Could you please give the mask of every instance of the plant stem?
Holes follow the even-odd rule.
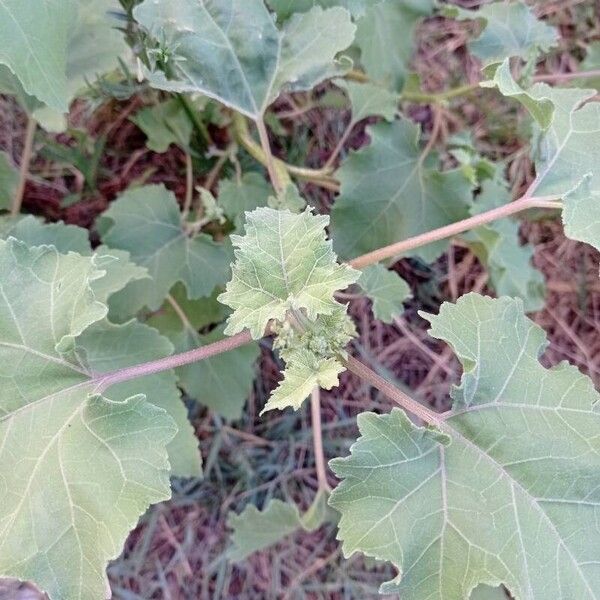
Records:
[[[277,158],[273,157],[274,166],[282,182],[286,184],[290,182],[289,175],[306,180],[330,189],[335,186],[337,190],[338,182],[331,175],[332,170],[324,169],[311,169],[288,164]],[[267,158],[261,146],[254,141],[249,132],[247,122],[243,115],[234,112],[233,117],[233,131],[237,142],[256,160],[267,167]]]
[[[246,330],[235,335],[202,347],[154,361],[117,370],[111,373],[96,376],[92,381],[96,384],[95,392],[101,394],[110,387],[116,384],[154,374],[191,364],[234,349],[251,342],[252,338],[250,332]]]
[[[444,418],[416,401],[364,364],[352,356],[348,356],[348,358],[343,361],[348,370],[355,374],[362,380],[370,384],[396,403],[409,412],[418,417],[423,421],[431,425],[438,426],[443,422]]]
[[[320,392],[319,387],[315,387],[311,393],[311,420],[313,432],[313,439],[315,459],[315,463],[319,490],[331,492],[331,488],[328,483],[326,469],[326,464],[323,447],[323,443],[321,417]]]
[[[190,154],[186,152],[185,156],[186,168],[186,191],[182,213],[182,221],[186,221],[188,216],[190,212],[191,207],[193,198],[193,166],[192,159]]]
[[[561,209],[563,204],[556,202],[557,197],[528,197],[527,195],[513,202],[448,225],[384,247],[355,258],[348,263],[353,267],[359,269],[399,255],[405,252],[464,232],[498,219],[503,218],[528,209],[538,208]]]
[[[266,165],[272,185],[278,194],[284,191],[285,187],[280,179],[279,174],[275,167],[274,158],[272,153],[267,130],[263,118],[259,117],[255,122],[258,131],[262,149],[266,158]]]
[[[31,115],[28,119],[25,134],[23,151],[21,157],[19,173],[19,182],[12,202],[11,211],[11,216],[16,216],[20,213],[32,155],[34,138],[37,126],[36,120]]]
[[[600,69],[593,70],[567,73],[545,74],[535,75],[532,79],[537,82],[559,82],[572,80],[572,79],[600,77]]]
[[[214,146],[214,142],[206,126],[198,114],[196,108],[188,97],[184,94],[178,93],[176,96],[188,116],[194,127],[207,144],[209,146]]]

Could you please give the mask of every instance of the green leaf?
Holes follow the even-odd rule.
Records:
[[[375,318],[387,323],[392,323],[394,319],[404,312],[403,302],[407,300],[411,295],[410,288],[406,281],[399,276],[396,272],[388,270],[382,264],[378,264],[367,267],[363,271],[359,280],[359,284],[364,293],[372,300],[372,307]]]
[[[490,75],[492,79],[481,83],[480,86],[489,88],[496,87],[504,96],[513,98],[519,101],[530,113],[542,129],[547,129],[551,123],[554,111],[554,105],[550,99],[543,97],[537,98],[531,95],[518,84],[513,78],[510,69],[510,63],[509,59],[505,59],[501,64],[490,67]]]
[[[468,216],[471,194],[471,184],[460,168],[440,173],[435,160],[423,160],[419,146],[419,127],[406,120],[391,123],[380,123],[368,129],[373,143],[349,155],[336,174],[341,183],[341,194],[334,204],[331,215],[334,246],[342,258],[348,259],[413,236],[444,226]],[[407,253],[429,261],[435,260],[447,247],[447,241],[439,241]]]
[[[277,15],[279,20],[283,21],[287,19],[295,13],[305,12],[316,6],[320,6],[324,8],[330,8],[335,6],[342,7],[349,11],[354,16],[362,16],[366,9],[366,3],[375,4],[384,0],[267,0],[268,5]]]
[[[219,300],[233,309],[225,333],[231,335],[248,328],[255,339],[261,338],[270,320],[283,321],[290,310],[304,310],[313,322],[319,314],[331,314],[340,306],[333,298],[335,291],[346,287],[358,279],[360,273],[346,265],[338,264],[330,241],[326,239],[325,227],[330,223],[328,217],[312,214],[310,208],[297,215],[286,210],[277,211],[269,208],[259,208],[246,215],[245,236],[231,235],[232,244],[236,247],[232,278]]]
[[[414,31],[417,24],[426,16],[432,13],[434,4],[432,0],[387,0],[369,4],[364,15],[357,23],[356,44],[360,50],[360,60],[370,78],[378,83],[397,91],[401,90],[408,71],[408,65],[414,51]]]
[[[276,195],[269,196],[267,203],[269,207],[278,210],[284,209],[296,213],[302,212],[306,206],[306,200],[301,196],[297,187],[292,182],[286,186],[284,190]]]
[[[101,278],[91,283],[92,289],[97,300],[109,306],[109,314],[110,312],[110,299],[112,295],[126,287],[129,282],[139,280],[150,279],[146,268],[138,266],[130,261],[130,254],[126,251],[114,249],[102,245],[95,249],[96,265],[107,273]]]
[[[349,98],[352,110],[351,124],[355,124],[370,116],[378,116],[382,117],[388,121],[393,121],[397,111],[399,98],[397,94],[383,87],[370,83],[358,83],[350,81],[338,80],[334,83],[345,91]]]
[[[545,300],[545,287],[543,274],[532,266],[533,248],[530,244],[521,245],[519,237],[519,223],[510,219],[499,219],[462,235],[471,249],[488,270],[491,283],[497,294],[521,298],[526,312],[536,311],[543,308]],[[511,195],[505,183],[496,181],[485,181],[482,185],[482,190],[471,211],[473,215],[490,210],[510,202]]]
[[[245,221],[245,216],[246,212],[250,212],[259,207],[266,207],[268,199],[274,192],[272,187],[261,174],[249,172],[244,174],[240,180],[234,179],[222,180],[219,185],[218,201],[228,219],[234,224],[236,233],[242,231]]]
[[[474,589],[470,596],[470,600],[509,600],[509,598],[501,587],[492,587],[485,585],[480,585]]]
[[[12,162],[9,156],[6,152],[0,152],[0,211],[10,209],[14,197],[18,186],[19,178],[19,171]]]
[[[85,600],[104,597],[106,582],[104,570],[108,561],[119,555],[126,536],[149,505],[170,497],[166,445],[176,433],[176,425],[165,411],[147,402],[139,393],[126,398],[97,394],[98,379],[85,361],[92,346],[78,347],[76,338],[106,313],[106,308],[95,300],[88,284],[103,274],[94,267],[93,259],[72,253],[62,256],[52,247],[29,248],[15,239],[0,242],[0,373],[3,383],[0,389],[1,429],[0,468],[0,575],[33,581],[53,599]],[[107,336],[98,336],[94,348],[111,343]]]
[[[53,0],[42,0],[38,2],[6,0],[4,8],[13,19],[3,18],[0,6],[0,18],[10,29],[11,33],[1,37],[15,40],[10,49],[19,52],[18,56],[8,58],[0,53],[0,62],[9,66],[0,68],[0,91],[14,95],[24,109],[49,131],[63,131],[67,125],[63,115],[79,91],[98,76],[117,67],[119,58],[123,56],[128,48],[123,35],[110,20],[109,13],[120,8],[119,0],[81,0],[76,3],[68,0],[60,6]]]
[[[213,98],[253,119],[259,119],[284,88],[288,91],[305,90],[336,74],[339,69],[334,60],[337,53],[347,48],[353,41],[355,28],[347,11],[338,7],[326,10],[316,7],[305,13],[295,14],[279,31],[262,0],[211,1],[183,0],[174,3],[169,0],[147,0],[134,9],[134,18],[160,41],[165,40],[169,79],[160,70],[148,74],[151,84],[161,89],[184,92],[199,92]]]
[[[75,252],[84,255],[91,255],[92,251],[87,230],[78,226],[68,225],[62,222],[46,223],[41,219],[31,215],[23,216],[19,215],[15,217],[9,216],[0,217],[0,237],[5,239],[11,236],[30,246],[52,245],[61,253]]]
[[[579,67],[579,71],[595,71],[600,69],[600,40],[589,44],[586,51],[586,55]],[[575,79],[572,83],[573,83],[575,87],[592,87],[599,91],[600,87],[600,75],[595,77],[587,77]]]
[[[92,250],[87,230],[78,226],[68,225],[62,222],[50,223],[44,223],[41,219],[30,215],[13,217],[0,217],[0,238],[14,237],[30,246],[36,246],[47,245],[55,247],[58,252],[62,253],[75,252],[84,256],[92,256]],[[110,248],[101,244],[95,251],[95,263],[99,269],[105,272],[104,276],[91,282],[90,286],[97,300],[110,306],[113,294],[123,289],[129,282],[149,278],[147,270],[132,263],[128,252]]]
[[[303,323],[301,331],[287,323],[277,328],[278,335],[273,344],[286,364],[283,379],[271,395],[261,414],[274,409],[282,410],[289,407],[298,410],[314,388],[321,387],[328,390],[338,385],[338,375],[346,369],[340,359],[346,358],[345,347],[356,334],[352,320],[346,313],[346,307],[339,304],[331,314],[319,316],[316,320]]]
[[[77,340],[77,349],[85,353],[86,363],[89,370],[96,373],[105,373],[159,359],[172,355],[174,350],[173,345],[153,328],[135,321],[131,321],[124,325],[115,325],[104,320],[89,327]],[[199,477],[202,473],[202,464],[195,432],[188,419],[188,413],[182,401],[174,372],[167,371],[111,386],[109,394],[110,400],[117,402],[123,402],[136,395],[143,394],[147,402],[166,411],[176,424],[177,432],[174,438],[167,444],[167,448],[172,476],[183,477]]]
[[[468,10],[453,6],[445,9],[445,14],[458,19],[477,19],[483,21],[484,27],[480,35],[468,44],[469,52],[481,60],[484,66],[501,62],[508,57],[519,57],[526,61],[534,59],[541,53],[547,52],[558,44],[558,33],[556,29],[537,19],[532,9],[520,1],[512,2],[500,1],[482,5],[477,11]]]
[[[147,268],[153,280],[141,280],[130,283],[115,301],[139,309],[146,305],[152,310],[158,309],[175,283],[182,281],[192,299],[210,295],[216,286],[224,284],[229,278],[231,254],[228,245],[216,243],[205,233],[192,238],[188,237],[182,225],[180,211],[175,196],[160,184],[126,190],[101,216],[100,226],[103,230],[102,239],[109,247],[128,251],[135,264]]]
[[[146,107],[137,112],[135,116],[131,119],[147,136],[146,146],[151,150],[158,153],[166,152],[171,144],[175,144],[184,149],[188,147],[193,129],[193,125],[178,99],[172,99],[151,107]]]
[[[314,502],[304,515],[300,515],[297,505],[272,498],[261,512],[255,505],[248,504],[240,514],[230,512],[228,518],[228,527],[234,531],[231,536],[233,544],[228,553],[230,559],[236,562],[242,561],[253,553],[273,545],[300,529],[312,531],[320,527],[326,517],[326,504],[327,494],[320,490],[316,496]]]
[[[537,98],[549,98],[555,106],[554,117],[549,128],[540,136],[534,152],[536,171],[536,178],[529,191],[533,196],[563,198],[564,204],[563,219],[566,234],[574,239],[584,241],[600,249],[600,160],[600,151],[597,141],[600,130],[600,106],[596,103],[584,103],[595,94],[594,90],[552,88],[544,84],[535,84],[528,93]]]
[[[432,323],[431,335],[450,343],[465,369],[460,386],[453,391],[454,409],[436,430],[416,427],[399,408],[384,416],[366,412],[358,417],[361,437],[352,447],[350,457],[329,463],[342,481],[329,501],[341,514],[339,534],[346,557],[357,551],[394,563],[400,572],[397,578],[381,587],[382,593],[400,593],[405,600],[418,600],[436,597],[451,600],[467,600],[473,588],[481,583],[493,586],[504,584],[515,598],[546,598],[549,590],[568,598],[594,599],[600,583],[594,564],[600,540],[600,530],[595,518],[598,502],[597,472],[600,466],[598,395],[589,379],[565,362],[548,370],[538,360],[547,343],[543,330],[523,316],[521,301],[507,298],[495,300],[470,293],[453,305],[444,303],[438,316],[426,316]]]
[[[176,370],[180,385],[190,397],[227,419],[240,419],[245,403],[251,392],[256,373],[256,362],[260,353],[258,344],[253,342],[222,354],[204,360],[196,364],[182,367]],[[177,331],[168,334],[177,352],[183,352],[204,346],[224,338],[222,326],[218,327],[206,335],[201,335],[192,327],[186,324]]]
[[[0,38],[3,42],[0,52],[0,64],[6,65],[19,79],[26,93],[35,96],[38,100],[59,111],[66,112],[68,108],[66,89],[67,85],[66,72],[69,33],[73,25],[76,5],[72,0],[4,0],[0,5]]]

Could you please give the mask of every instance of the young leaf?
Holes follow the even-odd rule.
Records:
[[[333,236],[335,248],[342,258],[348,259],[409,237],[429,231],[467,217],[470,203],[472,185],[460,169],[440,172],[435,163],[422,158],[419,146],[419,128],[409,121],[401,120],[390,124],[381,123],[369,128],[372,144],[348,156],[337,173],[341,186],[341,195],[336,201],[331,213]],[[447,247],[447,241],[436,242],[411,252],[427,261],[434,261]]]
[[[134,18],[159,40],[165,40],[164,53],[167,57],[168,78],[161,70],[148,74],[151,84],[161,89],[184,92],[199,92],[215,99],[255,120],[259,119],[284,88],[289,91],[310,89],[325,79],[334,76],[339,70],[334,60],[337,53],[347,48],[353,41],[355,29],[346,10],[337,7],[327,10],[315,7],[308,12],[294,15],[279,31],[262,0],[181,0],[175,3],[168,0],[147,0],[134,9]]]
[[[545,297],[544,275],[532,266],[533,248],[530,244],[521,245],[519,238],[519,225],[515,220],[501,219],[462,234],[471,249],[488,270],[491,284],[499,296],[521,297],[526,313],[543,309]],[[504,183],[491,180],[483,182],[481,193],[477,198],[471,211],[473,215],[504,205],[511,201],[510,193]]]
[[[468,46],[471,53],[482,61],[484,66],[500,62],[509,57],[519,57],[526,61],[535,58],[541,53],[547,52],[558,44],[558,33],[556,29],[537,19],[532,9],[520,1],[512,2],[500,1],[482,5],[477,11],[467,10],[454,6],[446,8],[444,12],[449,16],[460,19],[478,19],[484,23],[484,27],[480,35],[473,41],[469,42]]]
[[[83,599],[105,597],[105,564],[119,554],[125,537],[149,504],[169,498],[167,444],[177,432],[175,424],[165,411],[152,405],[137,393],[126,398],[97,393],[98,380],[84,361],[92,346],[78,347],[76,337],[105,316],[106,308],[95,300],[88,284],[102,275],[93,264],[93,259],[74,254],[60,255],[51,247],[30,248],[13,239],[0,242],[0,378],[0,407],[3,415],[0,419],[0,473],[3,485],[0,491],[0,571],[2,575],[32,580],[54,599]],[[111,341],[100,335],[95,342],[98,348]]]
[[[312,531],[318,528],[325,520],[327,507],[326,502],[327,496],[325,492],[319,491],[316,496],[314,502],[304,515],[300,515],[298,507],[294,504],[275,499],[270,500],[263,510],[259,511],[254,505],[250,504],[238,515],[230,511],[228,518],[228,526],[233,530],[232,537],[233,544],[228,553],[231,560],[238,562],[243,560],[253,553],[273,545],[289,535],[300,529]]]
[[[416,427],[399,408],[384,416],[366,412],[358,417],[361,436],[352,448],[350,458],[332,460],[331,467],[343,481],[333,493],[330,504],[342,513],[339,533],[346,557],[357,551],[395,563],[399,577],[381,587],[383,593],[399,593],[408,600],[442,597],[451,600],[467,600],[473,588],[480,583],[495,586],[504,584],[515,598],[546,598],[549,589],[565,597],[593,600],[600,581],[593,565],[600,540],[600,529],[595,518],[598,501],[597,473],[600,466],[598,395],[588,377],[564,363],[547,370],[538,361],[546,343],[544,332],[523,315],[521,301],[507,298],[495,300],[470,293],[453,305],[444,303],[438,316],[426,316],[432,323],[431,335],[451,344],[465,369],[460,386],[453,391],[454,411],[439,424],[439,430]]]
[[[188,116],[180,103],[177,99],[172,99],[150,107],[146,107],[137,112],[131,120],[146,134],[147,138],[146,146],[151,150],[158,153],[165,153],[171,144],[175,144],[185,149],[189,146],[190,138],[193,130],[193,126]]]
[[[121,295],[128,295],[131,300],[130,305],[140,309],[145,305],[154,310],[158,309],[175,283],[179,281],[184,283],[192,299],[210,295],[216,286],[223,284],[228,280],[230,271],[229,266],[231,255],[228,245],[215,243],[209,235],[200,234],[193,238],[188,237],[182,225],[180,210],[174,195],[161,185],[152,185],[125,191],[101,216],[100,226],[105,230],[101,237],[109,247],[127,250],[135,263],[148,269],[153,280],[140,280],[128,285]]]
[[[346,358],[345,347],[356,334],[354,326],[343,305],[337,305],[331,314],[321,315],[315,320],[303,324],[303,330],[300,331],[286,323],[278,330],[278,336],[274,343],[286,365],[283,379],[270,397],[260,414],[275,409],[282,410],[290,406],[297,411],[316,386],[329,390],[338,385],[338,375],[346,369],[339,358]]]
[[[292,182],[286,186],[284,190],[276,195],[270,195],[267,201],[267,205],[272,208],[278,210],[288,210],[294,213],[302,212],[306,207],[306,200],[301,196],[297,187]]]
[[[408,71],[408,65],[414,50],[414,29],[422,18],[432,13],[434,4],[432,0],[422,0],[418,2],[411,0],[386,0],[368,4],[364,16],[357,21],[356,44],[360,50],[360,60],[367,73],[374,81],[396,91],[401,89]]]
[[[231,335],[248,328],[255,339],[262,337],[269,321],[274,320],[282,322],[288,310],[305,310],[310,320],[314,321],[319,314],[331,314],[340,306],[333,298],[335,291],[346,287],[358,279],[359,273],[348,266],[338,264],[330,242],[326,238],[325,229],[329,221],[328,217],[312,214],[309,208],[298,215],[286,210],[277,211],[269,208],[258,208],[247,215],[244,237],[231,235],[232,244],[236,247],[232,278],[219,300],[233,309],[225,333]]]
[[[387,323],[392,323],[395,317],[401,315],[404,310],[403,302],[407,300],[411,294],[409,284],[396,273],[387,269],[382,264],[376,264],[368,267],[364,269],[358,282],[363,291],[372,301],[373,314],[375,318]]]
[[[10,209],[12,201],[16,192],[19,180],[19,172],[11,160],[6,152],[0,152],[0,211]]]

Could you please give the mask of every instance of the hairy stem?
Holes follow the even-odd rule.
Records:
[[[327,479],[326,464],[323,447],[323,442],[321,418],[320,389],[316,386],[311,393],[311,420],[313,432],[313,441],[315,457],[315,462],[318,484],[319,489],[329,492],[332,491]]]
[[[191,364],[234,349],[251,342],[252,338],[248,330],[235,335],[202,347],[154,361],[117,370],[111,373],[100,375],[94,378],[96,393],[102,393],[110,387],[116,384],[154,374]]]
[[[534,75],[533,80],[537,82],[562,82],[572,80],[572,79],[600,77],[600,69],[593,70],[577,72],[564,73],[546,74]]]
[[[436,413],[416,401],[379,375],[363,363],[350,355],[348,358],[343,361],[348,370],[355,374],[362,380],[373,386],[404,409],[416,416],[428,424],[436,426],[440,425],[444,420],[442,415]]]
[[[262,149],[266,158],[266,165],[272,185],[278,194],[284,191],[285,187],[283,183],[280,179],[279,174],[276,169],[271,149],[267,130],[263,118],[261,117],[256,120],[256,126],[258,131]]]
[[[33,117],[29,117],[26,128],[23,151],[21,157],[19,173],[19,182],[12,202],[11,211],[11,216],[17,216],[20,212],[29,171],[32,155],[34,138],[37,127],[37,122]]]
[[[557,197],[530,197],[526,195],[513,202],[468,218],[387,246],[360,256],[350,261],[349,264],[355,268],[360,269],[387,259],[395,257],[407,251],[462,233],[498,219],[506,217],[528,209],[538,208],[561,209],[563,204],[556,202]]]

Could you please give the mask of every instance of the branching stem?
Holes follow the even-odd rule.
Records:
[[[268,133],[263,118],[256,119],[256,126],[258,131],[262,149],[266,158],[266,165],[272,185],[278,194],[284,191],[285,187],[275,167],[274,158],[272,154]]]
[[[326,464],[323,446],[323,440],[321,418],[320,387],[315,387],[311,394],[311,418],[313,434],[313,441],[315,457],[315,463],[319,490],[325,490],[323,491],[332,492],[327,479]]]
[[[27,123],[23,151],[21,157],[19,173],[19,182],[12,202],[11,211],[11,216],[17,216],[20,212],[29,171],[32,155],[34,138],[37,127],[37,123],[35,119],[30,116]]]

